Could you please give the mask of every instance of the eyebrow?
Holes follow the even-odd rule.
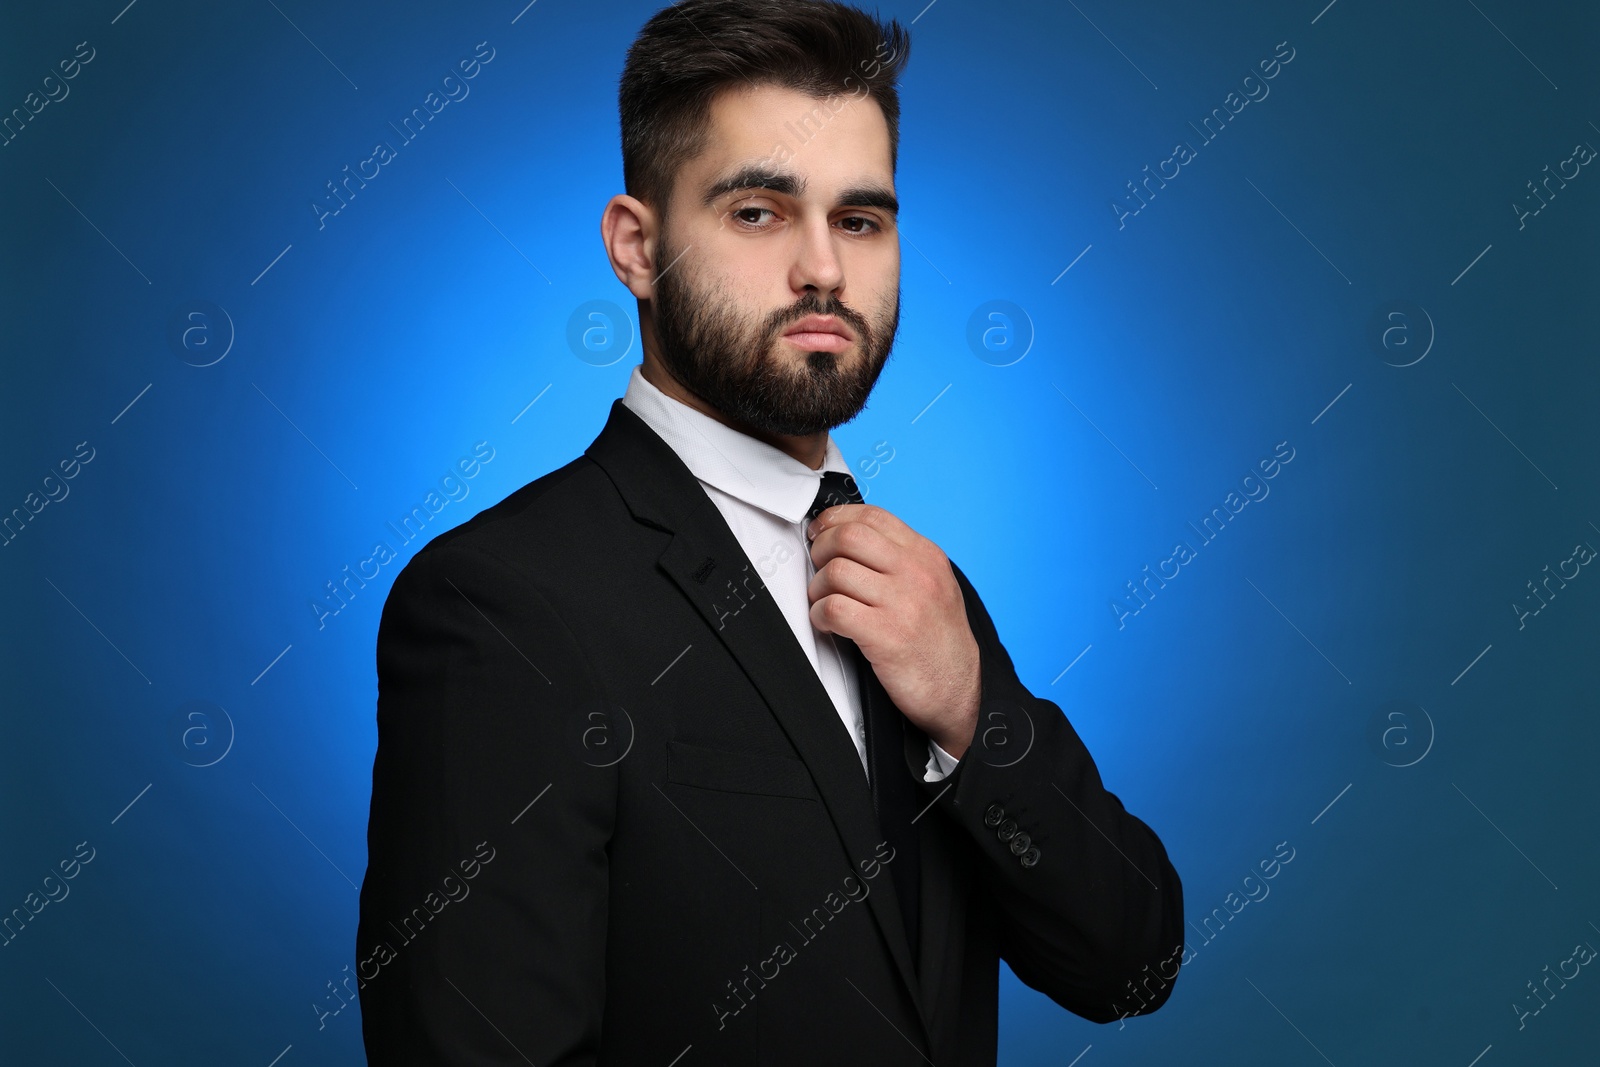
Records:
[[[759,164],[747,164],[713,182],[706,190],[703,197],[703,206],[710,207],[718,200],[729,193],[752,189],[764,189],[796,199],[804,195],[807,185],[806,179],[785,171],[776,170]],[[838,206],[882,209],[892,217],[898,217],[899,203],[893,192],[878,183],[864,183],[844,189],[838,197]]]

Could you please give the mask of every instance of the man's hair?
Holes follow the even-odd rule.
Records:
[[[856,8],[830,0],[685,0],[652,15],[630,47],[620,80],[619,105],[625,191],[665,215],[677,172],[707,147],[711,100],[721,91],[740,87],[775,86],[797,91],[819,100],[837,94],[867,95],[878,104],[887,122],[892,173],[897,160],[899,105],[896,83],[909,56],[909,33],[895,20],[886,24]]]

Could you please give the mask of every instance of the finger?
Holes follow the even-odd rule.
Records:
[[[816,629],[851,639],[865,650],[872,642],[867,608],[843,593],[832,593],[818,600],[810,606],[809,613],[812,624]]]
[[[880,573],[894,573],[904,568],[904,558],[909,549],[891,539],[880,530],[865,522],[846,522],[831,526],[821,531],[811,543],[809,551],[815,568],[820,571],[831,561],[837,558],[850,559]]]
[[[827,529],[849,522],[860,522],[876,530],[895,543],[908,547],[914,544],[921,536],[892,513],[876,505],[864,504],[836,504],[825,509],[814,518],[807,528],[808,536],[814,539]]]
[[[844,595],[858,603],[872,607],[883,606],[890,597],[890,586],[884,575],[848,558],[839,557],[824,569],[819,569],[807,584],[807,597],[813,603],[834,594]]]

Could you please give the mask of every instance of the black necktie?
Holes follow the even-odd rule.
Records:
[[[917,813],[918,795],[904,757],[905,718],[883,694],[873,700],[872,667],[855,642],[839,634],[832,635],[842,655],[854,658],[866,731],[868,773],[874,807],[884,837],[894,850],[894,859],[887,865],[899,899],[914,963],[918,958],[920,883],[920,859],[916,829],[912,822]],[[824,471],[817,496],[807,516],[807,522],[825,508],[839,504],[863,502],[855,482],[848,473]]]

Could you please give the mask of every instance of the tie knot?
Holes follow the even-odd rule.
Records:
[[[850,503],[862,503],[863,499],[851,474],[834,471],[827,471],[823,473],[816,498],[806,516],[807,523],[823,510],[834,505]]]

